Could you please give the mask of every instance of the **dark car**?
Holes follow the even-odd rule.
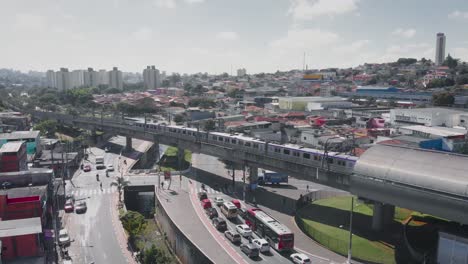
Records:
[[[221,218],[217,217],[212,219],[212,222],[216,229],[223,232],[227,230],[227,225],[225,220]]]
[[[2,185],[2,189],[9,189],[13,187],[13,184],[11,182],[5,181],[7,182],[3,182],[1,185]]]
[[[199,192],[198,195],[199,200],[201,201],[205,199],[208,199],[207,193],[203,191],[204,192]]]
[[[242,217],[244,219],[246,218],[247,210],[245,208],[242,208],[238,209],[238,215]]]
[[[205,211],[205,212],[210,219],[217,217],[218,217],[218,213],[216,209],[214,208],[207,208]]]
[[[243,253],[244,252],[248,257],[252,258],[260,256],[259,255],[259,249],[253,244],[249,243],[247,244],[241,244],[240,247]]]
[[[82,201],[78,202],[75,206],[75,212],[78,213],[85,213],[87,210],[87,206],[85,201]]]

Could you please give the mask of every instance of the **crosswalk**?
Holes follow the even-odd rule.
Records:
[[[110,194],[114,193],[118,190],[117,189],[116,187],[109,187],[107,188],[99,189],[101,188],[84,189],[79,188],[75,189],[69,190],[68,191],[67,193],[72,195],[76,197],[87,197]]]
[[[195,187],[192,191],[196,193],[202,192],[204,191],[208,194],[213,194],[232,193],[232,188],[220,188],[220,190],[216,190],[208,187],[204,188],[206,189],[204,190],[200,187],[196,188]]]

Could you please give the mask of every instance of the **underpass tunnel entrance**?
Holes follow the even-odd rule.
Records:
[[[127,210],[136,211],[140,213],[146,217],[144,218],[152,218],[155,208],[155,189],[154,185],[133,185],[131,186],[126,186],[124,189],[124,202]]]

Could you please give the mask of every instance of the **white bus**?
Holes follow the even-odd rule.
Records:
[[[221,211],[226,217],[226,218],[230,219],[235,218],[237,217],[238,213],[237,207],[231,202],[224,202],[221,207]]]

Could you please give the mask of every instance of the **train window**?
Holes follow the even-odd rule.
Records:
[[[212,136],[213,141],[214,140],[217,140],[217,137],[216,136]]]
[[[274,148],[274,152],[279,153],[281,152],[281,149],[279,148]]]
[[[284,154],[289,155],[290,155],[290,150],[286,149],[284,149],[283,152]]]
[[[181,132],[184,134],[188,133],[184,130]]]
[[[314,156],[314,160],[321,161],[321,156],[315,155]]]
[[[249,142],[245,142],[245,146],[248,147],[252,146],[251,145],[251,143]]]
[[[223,141],[223,137],[218,137],[218,141]]]
[[[311,157],[309,153],[303,153],[303,158],[308,159],[312,158]]]
[[[253,148],[254,148],[258,149],[259,147],[260,146],[256,143],[253,143]]]
[[[334,162],[333,158],[328,158],[328,162],[329,164],[333,164]]]
[[[229,138],[225,138],[225,142],[229,143]]]
[[[234,144],[236,144],[236,140],[235,139],[231,139],[231,143]]]
[[[293,156],[298,157],[299,157],[300,153],[299,155],[299,152],[293,152]]]

